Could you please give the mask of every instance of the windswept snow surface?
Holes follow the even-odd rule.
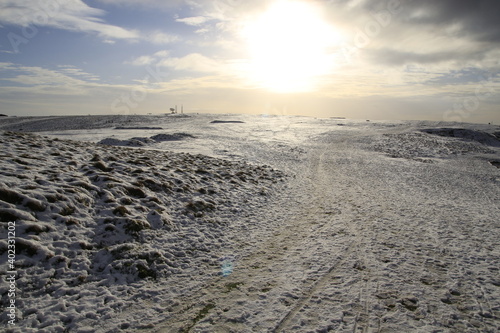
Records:
[[[153,116],[58,117],[54,123],[40,118],[0,119],[0,129],[37,131],[39,135],[5,132],[1,136],[0,218],[6,231],[7,222],[16,221],[17,259],[17,323],[12,332],[358,332],[498,332],[500,328],[500,251],[499,247],[500,151],[497,126],[430,122],[378,122],[282,116],[215,115]],[[6,261],[6,238],[1,240],[2,263]],[[8,285],[2,285],[2,303],[6,306]],[[133,148],[122,146],[134,140],[143,143]]]

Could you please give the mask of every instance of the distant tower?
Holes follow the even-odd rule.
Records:
[[[181,114],[183,114],[183,105],[181,105]]]

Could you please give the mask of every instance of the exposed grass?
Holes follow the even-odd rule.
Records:
[[[126,207],[122,206],[118,206],[113,210],[113,214],[123,216],[130,214],[130,213]]]
[[[63,207],[60,212],[60,215],[64,216],[68,216],[73,214],[76,210],[77,209],[73,206],[68,205],[64,207]]]
[[[245,284],[242,282],[233,282],[225,284],[225,290],[223,291],[224,293],[228,293],[235,289],[237,289],[239,286]]]
[[[179,331],[181,333],[188,333],[196,324],[198,322],[204,318],[210,311],[216,307],[214,303],[208,303],[198,312],[196,316],[193,320],[192,324],[186,326]]]

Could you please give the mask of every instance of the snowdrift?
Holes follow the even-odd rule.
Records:
[[[466,141],[478,142],[485,145],[497,147],[500,147],[500,142],[499,138],[500,136],[500,132],[492,134],[481,131],[471,129],[455,128],[433,128],[431,129],[426,129],[420,130],[423,132],[440,136],[445,137],[457,138],[462,139]]]
[[[130,139],[121,140],[114,138],[106,138],[97,142],[100,144],[114,146],[118,146],[141,147],[150,145],[154,145],[155,143],[169,141],[179,141],[190,138],[196,138],[192,135],[187,133],[176,133],[170,134],[160,133],[162,134],[157,134],[150,137],[134,137]]]
[[[384,134],[382,139],[377,142],[375,146],[375,150],[387,153],[389,157],[409,159],[422,162],[431,163],[437,158],[441,158],[469,154],[493,154],[496,152],[490,148],[500,146],[500,142],[491,134],[479,131],[458,129],[424,129],[417,131],[389,134]]]

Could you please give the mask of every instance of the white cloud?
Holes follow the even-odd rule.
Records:
[[[135,66],[144,66],[152,64],[154,60],[154,58],[150,56],[144,55],[146,56],[141,56],[136,58],[131,61],[126,61],[125,64],[129,64]]]
[[[195,33],[200,34],[204,34],[209,32],[210,30],[207,28],[203,28],[196,30]]]
[[[66,30],[90,33],[94,33],[107,40],[112,39],[136,39],[140,37],[137,31],[123,28],[105,23],[100,17],[105,16],[105,11],[96,8],[90,7],[81,0],[44,2],[35,0],[0,0],[0,23],[3,23],[27,27],[32,25],[37,26],[46,26]]]
[[[177,36],[161,32],[162,31],[155,31],[144,35],[143,39],[144,39],[154,44],[158,44],[159,45],[164,44],[168,44],[179,40],[180,38]]]
[[[72,65],[59,65],[58,68],[60,68],[62,72],[70,76],[75,77],[75,76],[89,81],[98,81],[100,80],[99,76],[98,76],[94,74],[88,73]]]
[[[94,34],[102,38],[104,43],[113,44],[118,40],[127,40],[135,42],[141,40],[160,45],[174,42],[180,40],[177,36],[160,31],[142,32],[133,29],[129,29],[106,23],[103,18],[107,14],[104,10],[91,7],[86,4],[81,0],[67,0],[42,2],[37,0],[0,0],[0,23],[10,24],[25,27],[37,27],[45,26],[65,30]]]
[[[159,51],[153,54],[155,55],[152,56],[159,57],[164,57],[168,56],[169,52],[170,51],[164,50],[160,50],[162,51]]]
[[[123,6],[133,7],[138,8],[156,8],[165,9],[176,8],[185,4],[189,4],[194,1],[182,0],[167,0],[169,1],[161,0],[143,0],[139,1],[135,0],[98,0],[99,2],[110,5]]]
[[[203,16],[194,16],[196,17],[192,17],[180,18],[176,19],[176,22],[181,22],[191,26],[199,26],[208,21],[208,18]]]
[[[219,73],[224,70],[220,63],[199,53],[192,53],[180,58],[167,58],[161,61],[160,61],[159,65],[162,66],[170,67],[176,70],[183,70],[196,72],[211,73]]]
[[[58,94],[81,95],[86,93],[87,89],[95,88],[103,85],[99,83],[99,77],[93,74],[88,73],[72,65],[59,65],[57,70],[50,69],[34,66],[26,66],[10,63],[0,63],[0,73],[8,73],[8,76],[3,75],[2,81],[10,82],[11,86],[5,86],[3,90],[8,89],[12,91],[24,91],[32,93],[53,94]]]
[[[169,53],[170,52],[166,50],[162,50],[157,52],[152,55],[146,55],[140,56],[130,61],[127,61],[123,63],[135,66],[146,66],[154,64],[152,63],[156,63],[159,61],[163,58],[167,57]]]

